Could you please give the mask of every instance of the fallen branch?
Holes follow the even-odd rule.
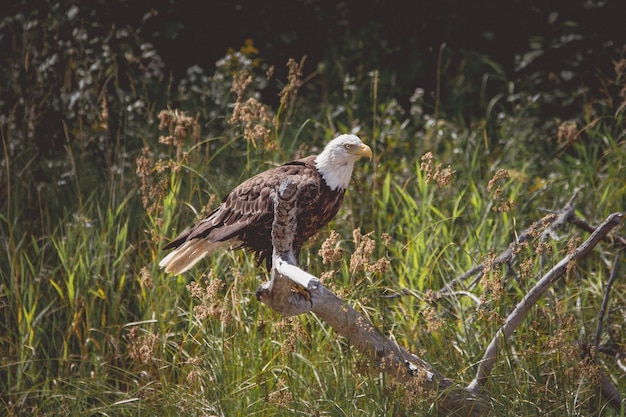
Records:
[[[295,203],[297,192],[293,184],[287,183],[281,185],[277,197],[272,237],[274,249],[272,275],[272,280],[257,287],[257,299],[283,315],[293,315],[312,312],[331,326],[340,335],[348,339],[351,345],[368,358],[377,364],[378,368],[388,374],[398,383],[406,387],[407,391],[419,395],[437,397],[439,413],[452,416],[479,416],[485,414],[488,410],[486,399],[481,395],[476,395],[459,386],[439,373],[428,363],[381,334],[369,320],[323,286],[317,278],[295,266],[295,259],[291,247],[295,230]]]
[[[503,326],[499,329],[487,348],[477,370],[476,376],[467,388],[470,392],[479,393],[486,382],[496,361],[500,343],[509,338],[522,322],[529,310],[535,305],[537,301],[558,279],[564,275],[570,264],[586,257],[593,248],[615,227],[622,223],[623,213],[613,213],[578,247],[570,254],[564,258],[538,281],[536,285],[528,292],[507,318]]]

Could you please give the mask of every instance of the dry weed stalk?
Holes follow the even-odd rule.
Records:
[[[434,181],[435,181],[439,187],[443,187],[449,185],[454,178],[456,171],[449,166],[443,169],[441,164],[434,165],[434,155],[430,152],[426,152],[421,159],[420,170],[424,172],[426,185]]]
[[[273,119],[271,115],[271,111],[268,106],[262,103],[254,97],[250,97],[246,98],[246,92],[248,87],[252,81],[252,76],[245,70],[234,75],[231,91],[236,94],[236,100],[234,104],[232,115],[229,119],[229,124],[235,126],[240,126],[243,130],[243,136],[247,142],[256,147],[260,144],[267,149],[275,149],[277,145],[272,139],[271,133],[273,126]]]

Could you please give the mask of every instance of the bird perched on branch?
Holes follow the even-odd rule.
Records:
[[[293,244],[294,253],[297,254],[302,245],[336,215],[342,204],[345,192],[349,184],[355,162],[361,157],[372,158],[372,150],[355,135],[343,134],[330,141],[319,155],[302,158],[268,170],[245,181],[225,196],[220,205],[204,219],[200,221],[193,227],[185,231],[168,244],[163,249],[175,249],[160,261],[159,266],[169,273],[180,274],[188,270],[205,256],[224,246],[235,248],[244,247],[254,252],[258,262],[264,261],[270,269],[273,249],[271,233],[274,216],[274,203],[277,190],[285,178],[289,177],[297,185],[297,226]]]

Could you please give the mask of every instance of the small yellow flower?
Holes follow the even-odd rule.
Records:
[[[244,40],[244,45],[240,48],[240,52],[245,55],[257,55],[259,54],[259,50],[253,45],[253,40],[249,38],[248,38]]]

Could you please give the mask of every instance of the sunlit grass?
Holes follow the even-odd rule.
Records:
[[[243,179],[314,146],[304,140],[311,131],[321,140],[337,127],[307,120],[298,125],[290,107],[282,109],[283,127],[257,143],[229,131],[205,137],[189,129],[172,144],[156,144],[159,132],[148,130],[145,150],[134,155],[138,163],[100,183],[84,178],[78,164],[73,191],[58,196],[65,203],[41,203],[34,219],[24,222],[23,213],[33,213],[19,181],[8,183],[11,198],[0,218],[1,241],[0,326],[0,402],[8,415],[308,416],[360,416],[407,415],[413,406],[426,416],[437,411],[433,402],[407,403],[406,395],[314,315],[285,319],[256,301],[256,286],[268,277],[264,268],[256,266],[252,255],[237,250],[213,255],[181,277],[166,276],[158,267],[164,242],[205,214],[227,191]],[[562,230],[561,240],[547,243],[552,252],[537,253],[536,241],[521,251],[509,270],[504,266],[491,271],[476,284],[438,297],[436,293],[464,272],[506,249],[519,233],[550,210],[559,210],[580,186],[575,203],[580,215],[595,225],[609,213],[626,208],[626,150],[619,116],[585,129],[584,139],[545,155],[534,152],[527,128],[513,130],[522,115],[508,114],[501,130],[514,134],[493,145],[480,127],[467,127],[450,120],[435,120],[418,129],[393,115],[394,103],[380,103],[370,142],[375,149],[375,165],[358,166],[345,206],[332,224],[304,248],[299,261],[388,335],[461,384],[470,382],[485,347],[507,314],[542,273],[563,257],[570,237],[585,234],[573,228]],[[586,415],[599,413],[604,406],[579,363],[576,342],[592,343],[600,306],[615,250],[605,243],[537,305],[504,350],[487,387],[496,415]],[[618,281],[613,289],[609,329],[603,334],[603,342],[624,340],[622,307],[626,304],[624,283]],[[341,258],[325,263],[318,251],[332,229],[337,232]],[[610,356],[598,356],[598,362],[623,393],[626,380]],[[171,133],[185,114],[172,112]],[[500,169],[508,175],[489,184]],[[446,179],[432,174],[448,169]],[[46,209],[54,205],[54,218]],[[431,151],[433,160],[422,158]]]

